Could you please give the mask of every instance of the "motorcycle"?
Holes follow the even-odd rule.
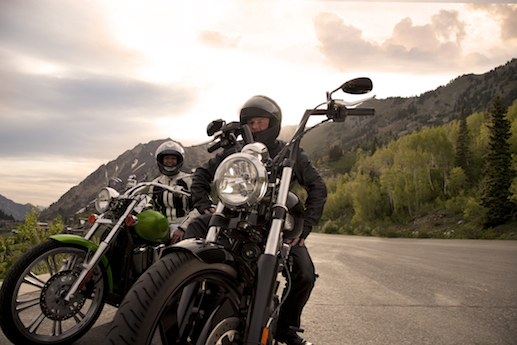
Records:
[[[211,218],[206,239],[186,239],[166,249],[161,259],[151,266],[131,288],[118,310],[108,334],[109,344],[210,344],[276,344],[275,333],[280,307],[291,286],[290,279],[289,242],[302,234],[304,207],[296,195],[289,191],[301,139],[306,132],[306,125],[310,116],[319,115],[326,116],[325,121],[343,122],[347,116],[361,116],[374,115],[374,109],[357,106],[375,95],[352,103],[332,98],[333,93],[340,90],[350,94],[364,94],[370,92],[374,86],[369,78],[358,78],[345,83],[339,88],[327,94],[327,101],[305,112],[293,137],[274,159],[270,158],[267,148],[263,143],[255,142],[248,127],[237,122],[227,123],[221,120],[214,121],[207,127],[207,135],[216,137],[208,150],[243,146],[241,150],[230,155],[221,162],[215,173],[213,182],[219,199],[215,212]],[[239,145],[238,136],[244,141]]]
[[[7,274],[0,291],[0,325],[7,338],[15,344],[35,344],[42,345],[70,344],[82,337],[93,325],[100,315],[105,303],[118,307],[131,286],[144,271],[160,258],[162,252],[170,242],[170,231],[168,221],[164,215],[149,208],[151,197],[146,193],[151,185],[166,189],[176,194],[189,196],[188,192],[177,186],[172,187],[151,182],[136,183],[136,180],[131,180],[126,191],[121,194],[111,187],[104,187],[98,194],[95,201],[95,207],[98,213],[90,215],[88,220],[92,225],[85,237],[69,234],[52,235],[49,240],[33,247],[17,260]]]

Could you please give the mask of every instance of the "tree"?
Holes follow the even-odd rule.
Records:
[[[488,126],[489,134],[489,142],[488,153],[485,157],[485,183],[482,198],[482,204],[487,210],[485,224],[487,226],[493,226],[502,224],[508,221],[514,205],[510,198],[511,194],[510,187],[515,176],[515,171],[512,166],[512,160],[509,139],[511,134],[510,129],[510,123],[505,116],[507,110],[497,94],[488,110],[489,120]]]
[[[9,215],[5,213],[1,210],[0,211],[0,220],[6,220],[15,221],[14,217],[11,215]]]
[[[328,152],[329,157],[329,161],[332,162],[337,161],[341,158],[343,154],[342,150],[339,146],[335,145],[329,149],[329,154]]]
[[[6,273],[13,264],[17,260],[29,249],[37,244],[45,241],[52,235],[60,233],[63,229],[63,224],[61,216],[56,217],[46,228],[42,228],[38,223],[38,219],[40,212],[38,208],[31,206],[30,211],[26,213],[24,223],[18,226],[16,234],[0,241],[0,279],[4,278]]]
[[[464,111],[462,106],[460,117],[460,124],[457,142],[456,143],[456,147],[455,166],[462,168],[469,182],[472,182],[473,177],[471,165],[471,155],[469,147],[470,145],[470,135],[469,130],[467,124],[467,118]]]

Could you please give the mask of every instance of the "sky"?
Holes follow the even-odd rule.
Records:
[[[517,56],[517,4],[504,2],[466,3],[412,1],[404,2],[273,0],[44,0],[0,1],[0,194],[20,204],[49,205],[99,167],[139,144],[170,137],[188,147],[207,142],[206,125],[214,119],[237,120],[240,106],[253,95],[267,95],[279,103],[283,113],[283,125],[296,125],[305,110],[325,101],[325,92],[334,90],[348,79],[365,76],[372,78],[377,98],[416,96],[446,84],[458,76],[471,73],[483,74]]]

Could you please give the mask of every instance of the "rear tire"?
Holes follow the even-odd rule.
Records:
[[[209,337],[214,338],[212,331],[222,320],[238,316],[241,294],[238,289],[237,273],[231,266],[219,263],[209,264],[202,261],[189,252],[177,251],[165,256],[150,267],[136,282],[126,296],[113,320],[108,336],[109,344],[118,345],[179,344],[185,345],[204,344]]]

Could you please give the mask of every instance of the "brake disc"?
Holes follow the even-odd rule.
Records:
[[[40,306],[45,316],[50,319],[60,321],[68,319],[77,314],[81,309],[86,301],[86,297],[81,291],[77,291],[68,302],[64,298],[79,275],[79,272],[63,271],[52,276],[43,287],[40,297]]]
[[[242,323],[240,319],[236,317],[233,317],[224,319],[216,325],[212,331],[207,339],[206,344],[209,345],[223,345],[242,344],[242,340],[241,336],[242,332]]]

